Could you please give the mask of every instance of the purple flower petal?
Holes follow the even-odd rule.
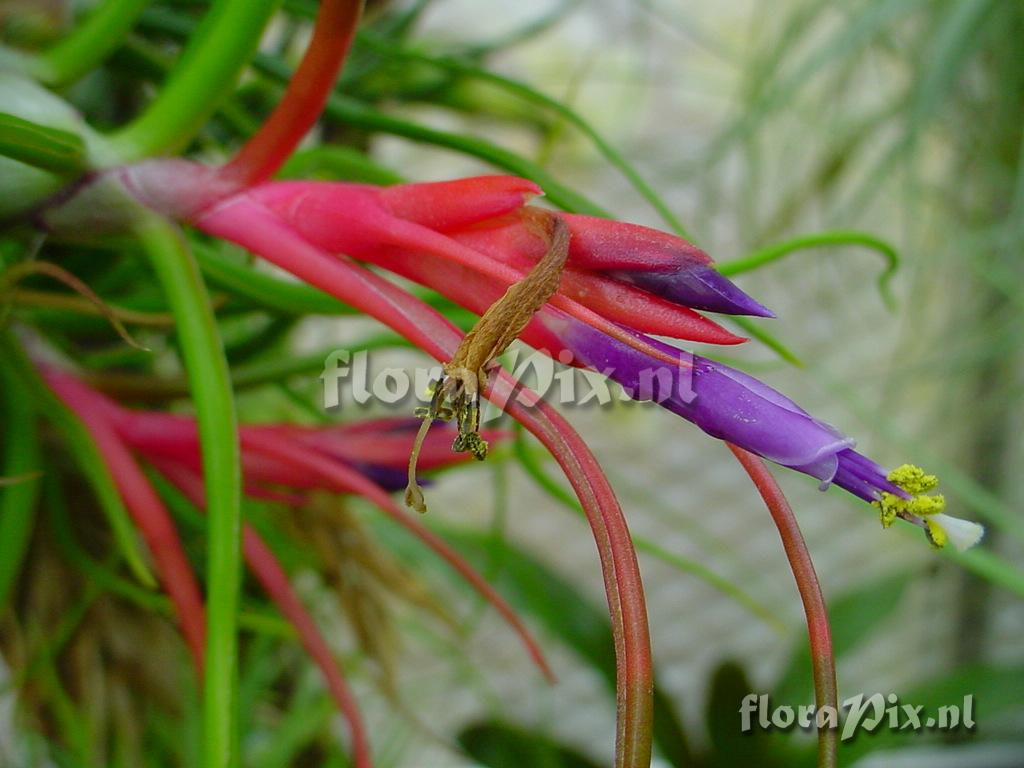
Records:
[[[614,379],[635,399],[651,399],[693,423],[712,436],[735,444],[774,462],[817,478],[824,489],[832,483],[869,502],[877,499],[883,490],[909,499],[907,493],[886,480],[886,470],[854,450],[855,441],[828,424],[813,417],[785,396],[745,373],[651,339],[647,341],[678,357],[679,366],[671,367],[566,316],[545,315],[544,322],[576,356],[577,361]]]
[[[629,283],[673,302],[690,308],[734,315],[748,315],[762,317],[775,317],[774,313],[749,296],[726,277],[709,265],[685,265],[671,270],[614,270],[607,273],[610,277]]]

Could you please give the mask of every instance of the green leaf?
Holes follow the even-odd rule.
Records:
[[[434,56],[398,46],[393,43],[374,36],[364,30],[360,35],[360,41],[382,56],[404,61],[413,61],[431,64],[446,71],[474,78],[494,85],[534,106],[538,106],[554,113],[589,139],[602,156],[626,178],[634,188],[657,212],[673,231],[683,237],[688,237],[685,228],[658,193],[647,183],[632,164],[579,114],[561,102],[550,97],[529,85],[487,70],[469,61],[447,56]]]
[[[0,379],[3,383],[4,407],[4,460],[2,476],[12,481],[0,487],[0,619],[5,614],[8,599],[20,573],[34,523],[40,485],[39,478],[30,475],[40,469],[40,450],[35,415],[29,394],[18,377],[13,375],[7,366],[0,366]]]
[[[272,739],[268,744],[262,744],[247,763],[255,768],[277,768],[299,764],[300,753],[320,734],[328,728],[332,717],[336,712],[336,705],[332,699],[317,688],[306,686],[288,704],[285,715],[271,731]]]
[[[56,426],[62,434],[66,446],[93,489],[110,526],[116,543],[129,568],[140,582],[153,589],[158,584],[146,564],[136,530],[108,468],[88,430],[81,422],[46,385],[18,342],[8,334],[0,337],[0,367],[6,368],[9,376],[16,376],[31,394],[36,412]]]
[[[724,275],[730,276],[753,270],[774,262],[792,253],[814,248],[855,245],[866,247],[876,252],[886,260],[886,266],[878,281],[879,291],[889,308],[895,307],[895,300],[891,291],[891,280],[898,269],[900,261],[897,251],[889,244],[879,238],[865,233],[853,231],[830,231],[822,233],[801,236],[785,242],[765,247],[739,259],[717,264],[718,271]]]
[[[979,546],[960,553],[952,547],[943,548],[942,553],[962,567],[978,575],[992,583],[1014,593],[1019,597],[1024,598],[1024,571],[1017,567],[989,549]]]
[[[218,327],[200,271],[182,234],[175,226],[149,214],[137,226],[137,233],[164,289],[173,312],[196,411],[206,489],[209,524],[207,550],[207,622],[206,675],[204,691],[205,756],[207,765],[227,768],[238,764],[237,625],[241,580],[241,462],[232,385]]]
[[[488,721],[470,725],[458,734],[457,739],[462,748],[478,763],[489,768],[521,768],[525,766],[532,768],[600,768],[598,764],[572,748],[557,742],[544,733],[497,721]]]
[[[773,351],[785,362],[798,367],[804,367],[803,361],[790,348],[774,335],[766,331],[750,318],[739,316],[733,316],[728,319],[752,338],[760,342]]]
[[[255,269],[243,261],[207,244],[192,239],[191,245],[201,269],[210,282],[257,307],[280,313],[297,316],[318,315],[358,315],[355,310],[320,290],[306,284],[285,280]],[[455,323],[459,320],[451,316],[452,311],[466,312],[431,290],[413,286],[411,292],[432,306],[442,309]]]
[[[111,148],[119,163],[135,161],[156,154],[183,148],[198,132],[219,106],[232,95],[238,78],[258,47],[264,29],[281,0],[216,0],[202,21],[189,37],[188,43],[168,80],[159,90],[156,97],[139,116],[110,137]]]
[[[303,178],[318,177],[379,185],[389,185],[401,183],[404,179],[401,175],[369,158],[364,154],[350,147],[338,145],[327,145],[296,151],[281,169],[279,175],[285,178]]]
[[[402,137],[418,142],[451,149],[483,160],[498,168],[533,181],[543,188],[547,200],[563,210],[612,219],[610,213],[584,195],[564,185],[539,164],[484,139],[432,128],[410,120],[390,115],[357,100],[335,94],[328,102],[325,112],[329,117],[342,123],[365,129]]]
[[[787,741],[757,727],[756,721],[749,732],[742,731],[741,708],[744,698],[756,691],[745,671],[738,663],[727,661],[717,667],[712,676],[705,714],[705,718],[711,750],[705,763],[711,768],[733,768],[737,766],[757,766],[761,768],[795,768],[794,755],[790,754]]]
[[[7,113],[0,113],[0,154],[31,166],[63,175],[74,176],[85,170],[87,161],[85,145],[82,139],[74,133],[38,124]]]
[[[286,281],[255,269],[238,259],[233,259],[219,249],[193,241],[192,246],[195,257],[203,273],[211,283],[238,296],[259,307],[288,314],[301,315],[321,314],[328,315],[355,315],[355,310],[321,291],[301,283]]]
[[[945,5],[942,13],[937,14],[937,28],[927,56],[921,67],[919,78],[915,84],[910,109],[910,122],[907,140],[913,140],[938,111],[940,106],[955,90],[956,83],[964,74],[965,62],[978,51],[984,52],[987,41],[986,36],[979,34],[979,30],[986,22],[990,15],[1000,4],[998,0],[970,0],[970,2],[956,2]]]
[[[69,83],[82,77],[95,67],[120,44],[150,0],[103,0],[81,25],[40,54],[34,62],[33,69],[42,81],[52,86]]]

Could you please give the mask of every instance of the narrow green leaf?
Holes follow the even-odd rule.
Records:
[[[316,288],[303,283],[289,281],[255,269],[209,245],[193,240],[191,246],[201,269],[210,282],[258,307],[281,313],[300,316],[315,315],[357,315],[355,310]],[[449,316],[455,305],[429,289],[412,287],[411,292],[432,306],[443,309]]]
[[[629,163],[613,145],[609,142],[581,116],[569,107],[526,84],[482,68],[471,62],[452,57],[430,55],[396,45],[392,42],[376,37],[364,30],[360,35],[360,40],[380,55],[404,61],[414,61],[430,64],[447,71],[474,78],[494,85],[533,105],[549,110],[571,125],[590,140],[604,158],[624,176],[634,188],[654,209],[677,235],[688,237],[685,228],[658,193],[646,182],[633,165]]]
[[[19,576],[33,526],[40,485],[39,478],[29,474],[40,469],[40,452],[35,415],[29,394],[18,377],[13,375],[7,366],[0,366],[0,379],[3,383],[4,406],[4,461],[2,475],[7,478],[27,477],[21,481],[0,487],[0,619],[5,614],[8,599]]]
[[[786,345],[774,335],[766,331],[750,318],[739,316],[733,316],[728,319],[752,338],[760,342],[773,351],[785,362],[798,367],[804,367],[803,361]]]
[[[1024,572],[1019,567],[1007,561],[989,549],[979,546],[963,552],[959,552],[952,547],[943,548],[942,553],[962,567],[1015,594],[1019,597],[1024,598]]]
[[[0,338],[0,367],[6,368],[9,376],[16,376],[31,394],[36,412],[56,426],[63,436],[66,446],[92,487],[114,535],[115,541],[130,570],[141,584],[154,589],[157,583],[146,563],[137,533],[108,468],[87,429],[82,423],[45,384],[17,341],[8,334]]]
[[[599,768],[599,764],[594,762],[573,748],[557,742],[542,731],[530,730],[508,723],[496,721],[486,721],[471,725],[463,729],[457,736],[458,742],[473,760],[488,768],[520,768],[525,765],[534,768]]]
[[[333,700],[316,688],[308,688],[300,693],[289,704],[284,718],[278,722],[272,732],[272,740],[256,751],[249,764],[257,768],[277,768],[296,764],[300,753],[322,732],[326,729],[337,709]]]
[[[10,114],[0,112],[0,154],[31,166],[63,175],[72,176],[82,172],[86,166],[86,152],[83,140],[73,133],[38,124]]]
[[[195,257],[204,275],[215,285],[238,295],[260,307],[289,314],[353,315],[356,311],[321,291],[304,284],[287,281],[257,270],[229,257],[219,250],[211,246],[193,242],[192,246]]]
[[[963,77],[965,61],[973,54],[985,51],[986,37],[978,32],[999,4],[999,0],[970,0],[946,4],[937,15],[937,27],[929,52],[921,66],[919,78],[915,84],[910,110],[910,122],[907,138],[912,141],[934,116],[942,103],[954,93],[957,80]]]
[[[717,666],[712,675],[704,715],[711,747],[711,754],[707,762],[711,768],[732,768],[736,766],[756,765],[760,768],[796,768],[792,755],[788,754],[788,742],[755,726],[751,732],[744,732],[739,728],[742,702],[747,695],[756,690],[744,669],[736,662],[726,661]]]
[[[51,86],[70,83],[85,75],[116,49],[150,0],[104,0],[77,28],[39,55],[34,63],[33,69],[41,80]]]
[[[329,100],[325,113],[331,118],[352,126],[402,137],[414,141],[451,149],[483,160],[501,169],[533,181],[543,188],[547,200],[563,210],[606,218],[613,218],[609,212],[585,196],[564,185],[540,165],[518,154],[483,139],[432,128],[409,120],[393,116],[354,99],[336,94]]]
[[[560,183],[543,167],[516,153],[482,139],[431,128],[415,122],[390,115],[358,100],[335,93],[328,102],[324,112],[328,117],[350,126],[399,136],[415,141],[448,148],[486,161],[499,168],[532,180],[543,188],[547,197],[553,204],[566,210],[607,218],[612,218],[609,213],[583,195]],[[279,82],[287,82],[294,72],[289,67],[273,57],[258,55],[254,61],[257,68]]]
[[[793,253],[813,248],[856,245],[866,247],[876,252],[886,260],[886,267],[878,279],[879,291],[890,308],[895,307],[895,300],[891,291],[891,280],[899,268],[900,259],[898,253],[892,246],[881,239],[865,233],[853,231],[831,231],[801,236],[785,242],[765,247],[739,259],[717,264],[718,271],[725,275],[730,276],[750,271],[771,263]]]
[[[229,768],[239,764],[237,693],[237,623],[241,582],[241,467],[233,393],[228,368],[215,317],[199,269],[180,230],[155,216],[145,216],[136,229],[165,292],[177,322],[178,335],[194,401],[202,451],[203,474],[206,482],[208,523],[207,570],[207,622],[206,675],[204,689],[204,751],[207,767]]]
[[[339,145],[325,145],[297,151],[289,159],[281,169],[279,175],[285,178],[297,178],[322,177],[347,181],[381,185],[389,185],[401,183],[404,179],[401,175],[374,161],[365,154],[350,147]]]
[[[117,162],[122,163],[138,160],[151,155],[182,148],[192,139],[215,110],[233,93],[237,79],[256,51],[264,29],[281,0],[216,0],[202,21],[190,36],[188,44],[167,82],[162,86],[153,102],[129,124],[110,137],[110,145]]]

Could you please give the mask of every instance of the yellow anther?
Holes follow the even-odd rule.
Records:
[[[946,530],[939,524],[931,520],[925,520],[926,530],[927,537],[933,546],[940,549],[944,547],[948,541],[948,536]]]
[[[905,464],[892,471],[888,476],[889,481],[911,494],[918,495],[926,493],[937,487],[938,483],[938,476],[925,474],[923,469],[915,465]]]
[[[945,508],[945,499],[943,495],[938,494],[930,496],[919,496],[913,499],[909,502],[908,511],[912,514],[924,517],[942,512]]]
[[[883,492],[880,500],[872,503],[880,509],[881,524],[888,529],[898,516],[907,519],[923,518],[940,513],[945,509],[945,499],[941,494],[933,495],[923,495],[938,486],[938,478],[934,475],[928,475],[919,467],[907,464],[893,470],[888,476],[888,480],[908,493],[913,498],[907,499],[893,493]],[[930,535],[930,539],[934,542],[941,537]],[[944,533],[941,539],[945,540]]]

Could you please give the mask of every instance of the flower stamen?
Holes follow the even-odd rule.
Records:
[[[919,467],[912,465],[903,465],[889,473],[887,479],[908,494],[904,496],[882,491],[881,498],[872,503],[881,510],[881,520],[883,527],[889,528],[898,517],[923,529],[932,546],[941,549],[951,542],[957,550],[967,549],[977,543],[985,532],[981,525],[944,514],[945,498],[942,494],[926,495],[938,486],[938,477],[927,474]]]
[[[456,418],[459,432],[451,447],[453,451],[468,451],[478,460],[486,459],[488,444],[480,436],[480,397],[488,385],[489,373],[499,355],[520,335],[533,316],[557,290],[569,251],[570,231],[561,216],[537,209],[524,209],[521,213],[525,225],[549,242],[546,254],[521,281],[511,286],[481,317],[463,339],[451,360],[443,366],[442,377],[433,386],[433,396],[429,407],[416,413],[425,419],[417,434],[410,457],[405,501],[408,506],[420,512],[427,512],[423,494],[416,480],[416,464],[421,447],[433,420]]]

